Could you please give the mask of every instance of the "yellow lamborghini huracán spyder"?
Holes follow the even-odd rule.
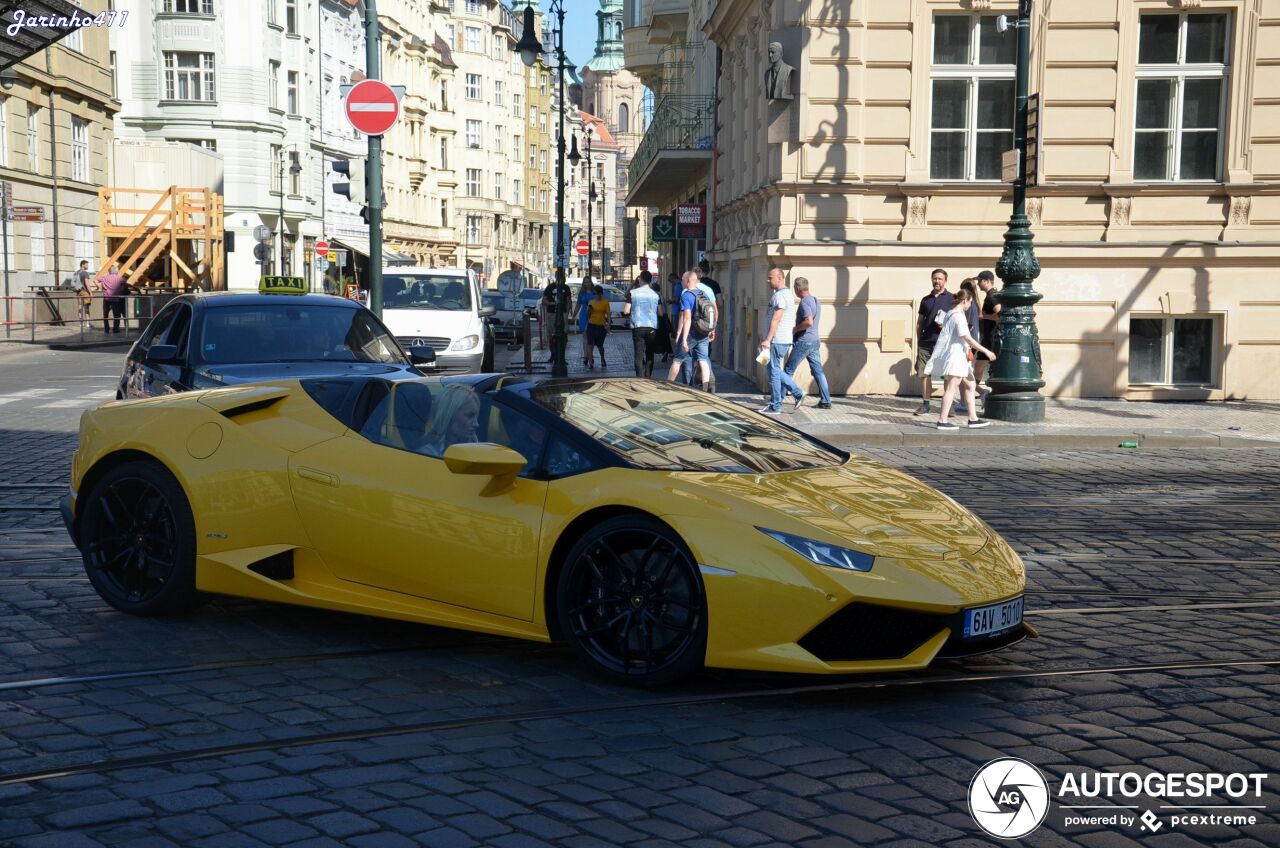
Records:
[[[491,375],[440,379],[367,376],[294,380],[106,404],[84,414],[63,513],[95,589],[116,609],[147,616],[189,609],[210,593],[328,608],[541,641],[566,640],[591,667],[618,678],[647,684],[675,680],[704,666],[811,673],[845,673],[923,668],[936,659],[999,649],[1023,638],[1024,565],[991,528],[945,496],[894,469],[842,451],[720,398],[670,383],[633,379],[567,379],[535,383]]]

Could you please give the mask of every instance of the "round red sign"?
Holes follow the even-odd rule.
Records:
[[[575,250],[577,255],[584,256],[588,255],[590,251],[590,243],[585,239],[579,239],[575,245]]]
[[[327,254],[329,250],[329,242],[322,240],[318,240],[315,245],[315,251],[319,254]]]
[[[348,92],[344,105],[345,113],[350,124],[358,131],[367,135],[379,136],[384,134],[395,124],[400,112],[400,103],[393,89],[381,80],[366,79],[355,84]]]

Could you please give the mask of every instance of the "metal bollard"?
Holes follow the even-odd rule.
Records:
[[[523,336],[524,358],[524,367],[527,373],[532,373],[531,322],[532,324],[532,315],[527,309],[523,314]]]

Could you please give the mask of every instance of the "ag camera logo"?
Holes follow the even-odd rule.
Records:
[[[1050,804],[1050,794],[1047,780],[1039,769],[1026,761],[1016,758],[1001,758],[987,763],[975,775],[970,785],[968,798],[971,815],[976,823],[988,834],[999,839],[1018,839],[1036,830],[1046,818]]]

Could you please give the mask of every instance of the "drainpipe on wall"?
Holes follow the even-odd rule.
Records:
[[[60,245],[58,203],[58,181],[56,135],[56,117],[54,107],[53,88],[51,84],[47,90],[49,113],[50,137],[50,158],[52,182],[51,194],[52,204],[54,260],[54,286],[60,284]],[[46,70],[51,80],[53,74],[50,48],[46,47],[44,51],[46,62]]]

